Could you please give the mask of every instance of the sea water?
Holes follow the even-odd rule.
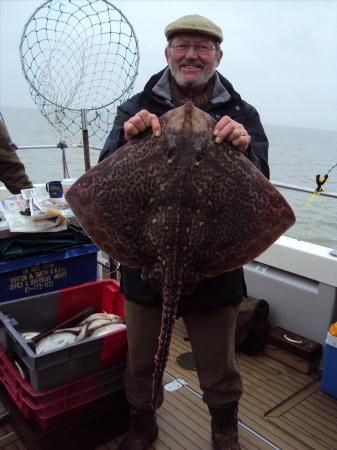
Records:
[[[269,152],[269,161],[272,181],[295,185],[314,190],[316,186],[316,174],[324,175],[337,161],[337,131],[265,125],[265,130],[270,143]],[[18,150],[19,155],[26,167],[27,172],[34,183],[40,183],[64,178],[62,164],[62,152],[56,147],[60,138],[54,133],[43,116],[36,110],[21,108],[9,108],[3,107],[2,112],[12,139],[18,146],[31,145],[54,145],[56,148],[48,149]],[[337,199],[320,196],[307,206],[311,194],[287,190],[280,187],[281,192],[293,208],[297,219],[296,223],[286,234],[291,237],[337,249]],[[72,146],[69,140],[69,146],[66,150],[67,161],[70,177],[76,178],[84,173],[84,161],[83,150]],[[329,175],[328,179],[324,186],[324,190],[337,193],[337,166]],[[90,150],[91,165],[97,164],[99,150]],[[94,142],[98,147],[102,147],[105,142]],[[81,143],[81,136],[74,138],[77,143]]]

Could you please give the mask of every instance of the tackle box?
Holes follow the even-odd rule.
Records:
[[[29,384],[22,377],[11,361],[8,355],[0,348],[0,380],[6,389],[8,395],[31,425],[37,425],[41,431],[46,431],[57,426],[71,415],[76,414],[88,406],[88,405],[109,394],[123,390],[124,385],[123,378],[125,365],[124,364],[100,371],[94,374],[50,390],[42,392],[34,391]]]
[[[0,302],[6,302],[24,297],[28,297],[66,288],[88,282],[97,280],[97,256],[98,248],[93,244],[85,244],[64,251],[40,253],[33,256],[23,257],[12,260],[0,260]]]
[[[322,345],[319,343],[280,327],[276,327],[271,329],[268,335],[266,344],[264,347],[263,351],[266,355],[294,368],[301,372],[308,374],[318,367],[321,359],[322,351]]]
[[[7,353],[12,353],[23,371],[24,375],[35,391],[43,391],[88,375],[102,369],[111,367],[125,362],[127,348],[126,329],[117,330],[105,336],[87,339],[63,348],[37,355],[29,342],[24,339],[21,332],[30,331],[42,331],[47,330],[68,319],[88,307],[93,307],[95,312],[101,312],[114,313],[124,318],[124,297],[120,291],[119,283],[114,280],[99,280],[58,291],[3,303],[0,306],[0,343]]]

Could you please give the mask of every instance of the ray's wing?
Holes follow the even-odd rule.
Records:
[[[199,166],[194,168],[198,172],[198,176],[192,175],[190,179],[190,191],[198,193],[198,198],[194,201],[199,204],[198,220],[194,221],[192,232],[196,236],[195,240],[196,245],[193,259],[195,270],[208,276],[214,275],[240,267],[255,258],[264,251],[295,222],[294,213],[284,198],[250,161],[242,154],[225,142],[222,147],[210,142],[206,157]]]
[[[147,230],[150,217],[151,201],[158,191],[158,184],[152,172],[159,166],[157,160],[161,158],[162,153],[160,141],[148,131],[123,146],[110,156],[81,176],[66,194],[66,198],[80,224],[96,244],[109,255],[120,262],[131,267],[141,267],[153,260],[156,256],[156,249],[152,246],[147,237]]]

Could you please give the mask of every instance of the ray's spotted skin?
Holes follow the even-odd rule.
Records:
[[[213,132],[215,123],[209,115],[195,107],[190,102],[166,113],[160,119],[162,130],[160,137],[153,137],[150,129],[130,141],[81,177],[68,191],[66,198],[79,222],[96,244],[114,259],[127,266],[142,268],[142,277],[163,294],[162,323],[155,363],[152,404],[156,404],[168,355],[171,336],[178,304],[181,296],[192,291],[200,279],[238,268],[252,260],[265,250],[295,222],[295,216],[285,199],[245,156],[228,143],[215,144]]]

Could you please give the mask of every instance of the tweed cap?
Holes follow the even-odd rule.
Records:
[[[222,29],[210,20],[200,15],[195,14],[193,15],[186,15],[167,25],[164,32],[167,39],[170,39],[174,35],[178,33],[195,32],[207,35],[212,37],[220,43],[223,41]]]

